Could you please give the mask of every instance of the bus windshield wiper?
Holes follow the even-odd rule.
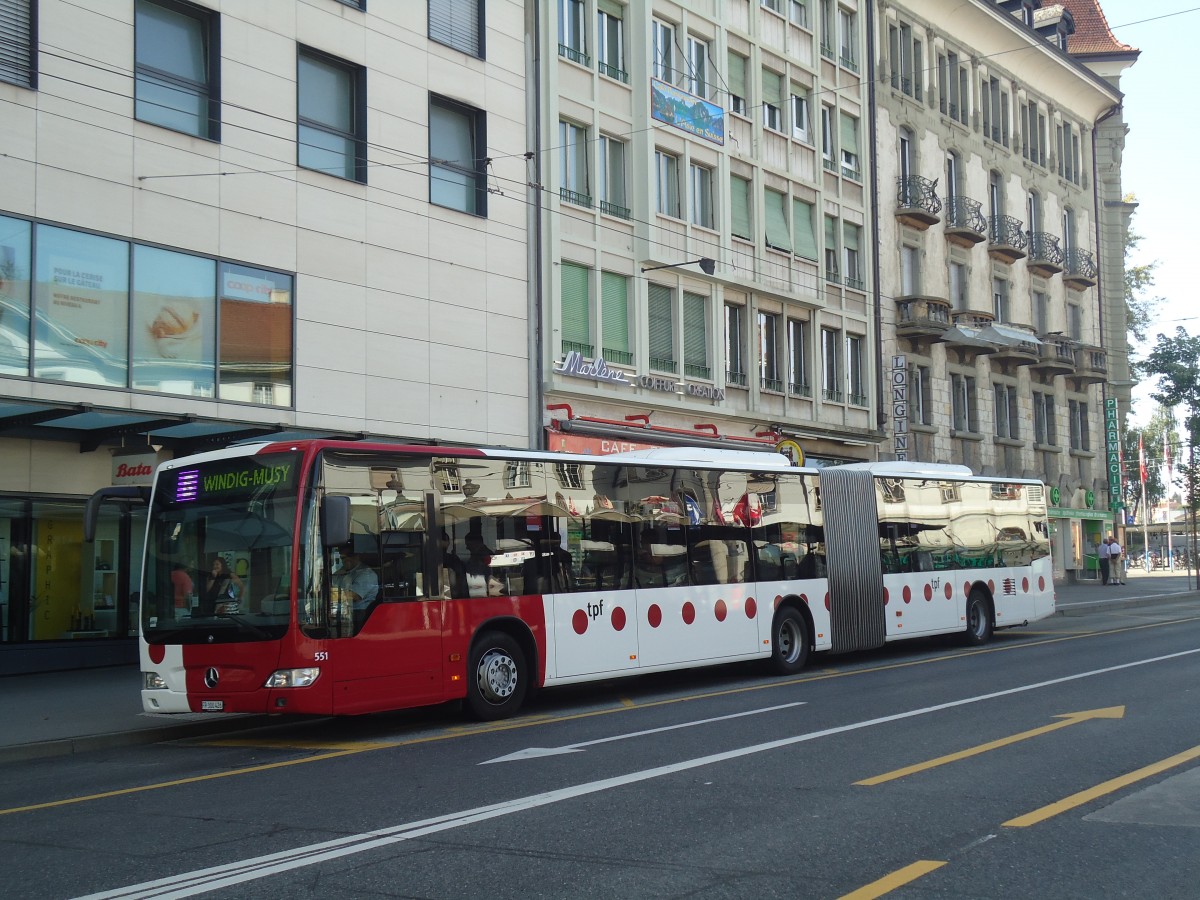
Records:
[[[273,636],[258,626],[247,620],[239,615],[227,612],[216,613],[216,618],[225,618],[234,622],[240,627],[249,631],[264,640],[273,640]]]

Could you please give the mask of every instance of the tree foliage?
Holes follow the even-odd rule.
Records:
[[[1157,390],[1151,396],[1160,405],[1170,408],[1182,408],[1183,424],[1189,448],[1194,448],[1200,437],[1200,336],[1191,336],[1183,326],[1177,326],[1174,336],[1169,337],[1160,333],[1157,337],[1157,342],[1142,365],[1143,371],[1157,379]],[[1187,478],[1189,503],[1194,506],[1196,502],[1196,473],[1191,470],[1190,459],[1180,461],[1180,468]]]
[[[1126,311],[1126,326],[1129,334],[1139,343],[1147,341],[1148,331],[1156,308],[1163,298],[1146,294],[1154,285],[1156,271],[1159,265],[1158,260],[1135,266],[1131,259],[1144,239],[1130,227],[1126,230],[1124,250],[1124,292]],[[1131,203],[1136,198],[1129,194],[1125,199]]]
[[[1127,514],[1134,514],[1140,522],[1144,513],[1141,509],[1142,498],[1139,465],[1139,438],[1146,459],[1147,476],[1145,494],[1147,508],[1153,509],[1164,500],[1169,491],[1174,497],[1175,487],[1164,480],[1164,434],[1177,464],[1179,452],[1179,436],[1170,408],[1158,407],[1147,426],[1140,428],[1135,426],[1127,429],[1123,436],[1122,447],[1125,475],[1123,497]]]

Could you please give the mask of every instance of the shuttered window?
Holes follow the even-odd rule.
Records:
[[[740,115],[745,115],[747,102],[746,68],[747,62],[746,58],[730,50],[727,57],[728,61],[728,88],[730,95],[730,110]]]
[[[793,202],[794,251],[796,255],[815,261],[819,258],[813,223],[814,205],[796,198]]]
[[[0,80],[30,88],[35,87],[35,74],[34,51],[32,42],[33,26],[33,0],[0,0]]]
[[[764,195],[765,199],[764,208],[766,223],[766,244],[773,248],[791,252],[792,246],[787,220],[786,207],[787,198],[784,194],[766,188]]]
[[[594,355],[590,337],[590,270],[586,267],[573,263],[563,262],[560,267],[562,324],[561,330],[563,345],[563,352],[577,351],[588,357]]]
[[[478,58],[484,58],[484,0],[428,0],[428,33],[430,39]]]
[[[650,369],[674,373],[677,369],[674,352],[673,303],[673,291],[666,286],[650,283],[648,287],[648,343]]]
[[[628,277],[610,272],[601,272],[601,320],[603,357],[609,362],[617,364],[628,365],[633,361],[630,346],[628,320]]]
[[[706,321],[707,298],[703,295],[684,291],[683,298],[684,340],[684,354],[685,376],[708,379],[712,376],[708,363],[708,352]]]
[[[737,176],[731,176],[730,184],[731,230],[733,235],[748,240],[753,240],[753,233],[750,216],[750,181]]]

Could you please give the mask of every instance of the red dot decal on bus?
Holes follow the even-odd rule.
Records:
[[[161,664],[165,658],[165,645],[159,644],[149,645],[148,651],[151,661],[155,664]]]
[[[1022,593],[1029,593],[1030,584],[1029,579],[1025,576],[1022,580]]]
[[[1039,592],[1044,592],[1045,588],[1045,581],[1044,576],[1039,576],[1038,580],[1038,584]]]
[[[584,610],[581,609],[576,611],[572,618],[572,622],[574,630],[577,634],[582,635],[586,632],[588,625],[588,617]]]
[[[944,589],[944,593],[947,600],[952,599],[953,595],[953,586],[951,583],[947,582]]]
[[[727,618],[728,609],[724,600],[718,600],[714,608],[714,613],[718,622],[722,622]]]
[[[911,602],[911,588],[907,585],[903,587],[902,595],[903,601],[907,604]]]
[[[969,596],[971,589],[971,582],[965,582],[963,590],[965,597]]]
[[[649,625],[653,628],[657,628],[661,624],[662,618],[662,613],[660,607],[656,604],[652,604],[647,611],[647,617]]]
[[[801,593],[800,598],[802,602],[808,605],[810,601],[806,594]]]
[[[755,618],[757,610],[757,605],[755,599],[752,597],[748,597],[745,604],[745,611],[748,618],[751,619]]]
[[[884,586],[883,593],[883,601],[884,605],[888,604],[890,600],[890,594],[888,589]]]
[[[695,621],[696,614],[694,605],[690,601],[684,603],[682,610],[682,616],[684,623],[690,625]]]
[[[989,579],[988,584],[988,588],[990,593],[995,594],[995,584],[993,579]]]
[[[619,632],[623,630],[626,624],[626,613],[622,607],[615,607],[612,612],[611,617],[611,622],[614,629]]]
[[[924,588],[924,595],[927,602],[932,601],[933,591],[932,585],[926,584]]]
[[[777,610],[781,603],[783,599],[781,595],[776,595],[773,602],[773,608]]]
[[[826,591],[824,598],[824,606],[827,611],[831,611],[830,594]]]

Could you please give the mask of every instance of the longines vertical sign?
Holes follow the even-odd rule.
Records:
[[[908,405],[907,395],[908,391],[906,355],[896,355],[892,357],[891,378],[891,395],[892,415],[894,426],[894,454],[897,461],[907,461],[909,456]]]
[[[1121,446],[1117,402],[1116,398],[1105,398],[1105,425],[1108,485],[1110,504],[1110,509],[1116,512],[1121,508],[1122,494],[1122,477]]]

